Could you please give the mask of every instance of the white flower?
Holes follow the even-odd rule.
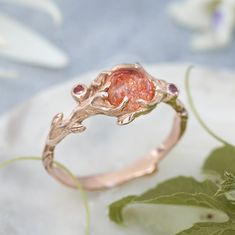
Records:
[[[196,50],[209,50],[221,48],[227,46],[231,42],[235,25],[235,0],[185,0],[180,2],[171,4],[169,8],[169,12],[172,17],[181,24],[199,31],[193,38],[191,44],[192,48]]]
[[[0,1],[4,2],[17,4],[35,8],[39,10],[41,10],[49,13],[52,17],[56,24],[57,23],[61,23],[62,19],[62,17],[61,13],[59,9],[52,1],[48,0],[0,0]]]
[[[50,42],[29,28],[6,15],[0,14],[0,56],[12,59],[18,61],[31,64],[53,68],[60,68],[66,66],[68,63],[68,58],[66,54],[56,47]],[[0,0],[9,3],[14,3],[23,5],[28,7],[32,7],[49,13],[52,17],[55,23],[60,23],[62,19],[61,13],[58,7],[50,0]]]

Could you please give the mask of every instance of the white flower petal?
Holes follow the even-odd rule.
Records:
[[[213,18],[212,20],[210,30],[201,34],[193,39],[192,44],[192,48],[196,50],[207,50],[218,49],[226,46],[230,43],[232,39],[235,22],[234,5],[229,4],[228,1],[225,5],[225,2],[219,5],[216,10],[220,15],[216,22],[213,22]]]
[[[229,34],[217,34],[213,32],[210,31],[199,35],[193,38],[191,43],[192,49],[197,50],[195,51],[200,51],[213,50],[222,48],[226,46],[230,43],[231,39],[231,35]]]
[[[176,3],[170,4],[169,10],[169,14],[179,23],[185,26],[201,31],[201,33],[192,39],[191,45],[194,50],[210,50],[225,47],[231,42],[235,25],[235,0],[224,0],[220,2],[216,0],[186,0]]]
[[[55,23],[61,23],[62,19],[62,15],[60,10],[52,1],[48,0],[0,0],[0,1],[4,1],[8,3],[22,4],[23,5],[36,8],[36,9],[44,11],[50,14],[52,17]]]
[[[0,78],[17,78],[18,76],[18,74],[14,71],[9,70],[5,70],[0,68]]]
[[[171,3],[168,9],[169,14],[179,23],[185,26],[195,29],[208,29],[210,25],[211,20],[211,16],[208,14],[207,3],[210,0],[187,0],[189,1],[185,1],[178,3]]]
[[[212,29],[217,35],[217,36],[226,41],[230,38],[232,37],[233,31],[235,24],[235,7],[234,3],[233,5],[226,3],[228,4],[220,4],[220,5],[217,9],[217,11],[219,11],[221,15],[221,18],[219,23],[214,27],[212,27]]]
[[[0,15],[0,34],[4,36],[7,41],[7,45],[3,47],[0,47],[0,56],[10,58],[19,61],[33,64],[37,65],[50,67],[55,68],[60,68],[66,66],[68,63],[68,59],[66,55],[56,47],[33,31],[25,26],[15,21],[4,15]]]
[[[7,42],[6,42],[5,38],[0,35],[0,47],[3,46],[5,46]]]
[[[192,49],[198,51],[212,50],[216,48],[220,47],[220,44],[218,40],[215,35],[211,32],[207,32],[194,37],[192,40],[191,45]]]

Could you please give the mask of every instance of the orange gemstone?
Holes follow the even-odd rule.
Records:
[[[150,101],[153,99],[155,92],[155,87],[152,81],[148,79],[147,75],[141,71],[133,69],[127,68],[122,68],[124,69],[119,69],[113,72],[109,75],[108,80],[111,84],[108,90],[108,100],[112,105],[117,106],[122,102],[125,96],[129,97],[129,101],[125,109],[127,111],[136,111],[142,107],[137,101],[138,99],[142,99],[146,101]]]

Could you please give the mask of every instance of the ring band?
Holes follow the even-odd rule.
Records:
[[[81,123],[89,117],[100,114],[117,117],[117,124],[122,125],[128,124],[140,115],[149,113],[161,102],[168,104],[175,110],[176,114],[171,132],[161,146],[153,150],[144,157],[135,163],[123,169],[108,173],[81,177],[77,177],[85,190],[98,190],[110,188],[134,179],[140,177],[154,173],[160,160],[175,146],[185,131],[187,123],[188,115],[184,106],[178,98],[179,93],[178,89],[175,85],[153,77],[145,71],[141,65],[137,64],[122,64],[115,67],[111,70],[100,73],[90,86],[79,84],[72,89],[72,95],[75,100],[77,105],[68,118],[64,118],[62,113],[57,114],[53,119],[42,156],[43,164],[48,173],[57,180],[67,186],[74,188],[76,187],[74,180],[62,169],[57,167],[53,164],[55,147],[68,135],[72,133],[82,133],[87,128]]]

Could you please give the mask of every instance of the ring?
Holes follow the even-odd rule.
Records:
[[[157,169],[159,161],[175,146],[185,131],[187,124],[188,114],[184,106],[178,98],[179,92],[178,88],[173,84],[155,78],[146,72],[140,64],[121,64],[109,71],[105,71],[99,74],[89,87],[83,84],[79,84],[74,86],[71,93],[77,104],[75,108],[68,118],[64,118],[63,113],[58,114],[53,118],[42,156],[43,164],[47,172],[58,181],[69,187],[75,188],[76,186],[73,178],[64,170],[55,166],[54,161],[54,151],[56,146],[68,135],[72,133],[80,133],[84,132],[86,128],[82,123],[88,117],[101,114],[104,115],[116,117],[118,125],[124,125],[128,124],[141,115],[149,113],[160,103],[165,103],[171,106],[175,110],[176,114],[171,132],[161,146],[151,151],[143,158],[132,165],[113,172],[95,175],[77,177],[85,190],[98,190],[110,188],[140,177],[154,173]]]

